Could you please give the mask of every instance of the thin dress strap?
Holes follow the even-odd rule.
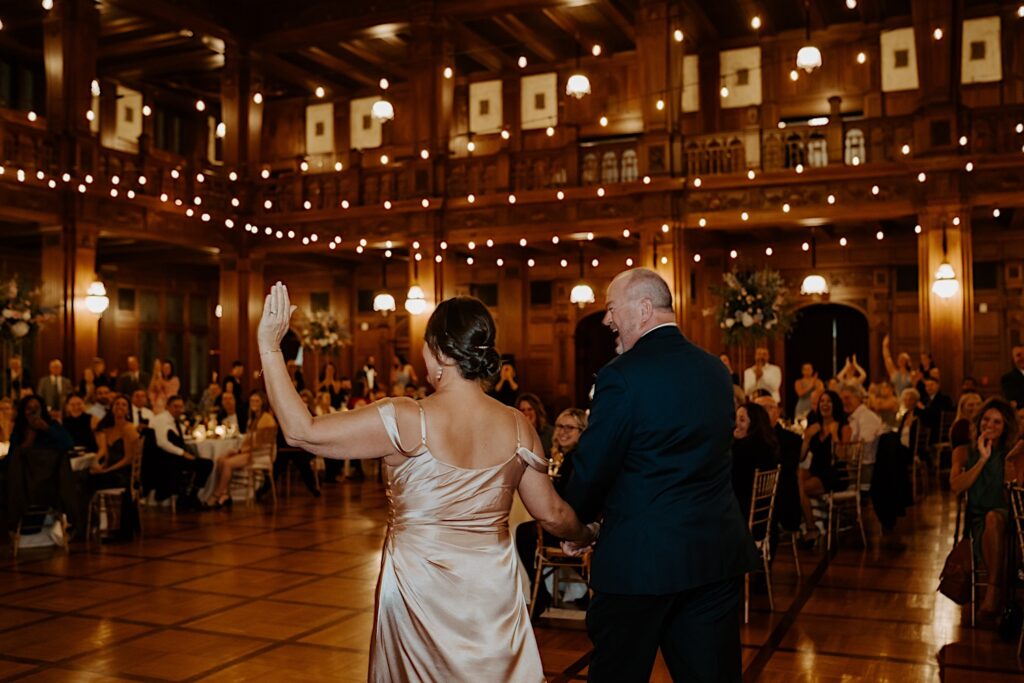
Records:
[[[381,418],[390,441],[397,452],[406,457],[414,457],[422,454],[426,449],[425,415],[422,406],[419,405],[421,420],[421,441],[418,447],[408,450],[401,445],[399,429],[397,423],[397,413],[392,399],[377,401],[377,409]]]
[[[519,411],[512,407],[513,415],[513,419],[516,429],[516,446],[517,452],[521,445],[521,438],[519,422],[518,412]]]
[[[529,449],[522,446],[521,440],[520,421],[521,418],[516,409],[512,408],[513,417],[516,427],[516,436],[517,440],[516,447],[516,454],[520,460],[524,465],[537,471],[548,474],[548,463],[547,459],[534,453]]]

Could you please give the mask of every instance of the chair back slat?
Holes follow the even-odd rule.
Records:
[[[864,442],[853,442],[845,444],[837,444],[834,450],[834,461],[838,475],[839,485],[836,491],[860,489],[861,480],[861,464],[864,447]]]
[[[749,521],[749,528],[756,538],[760,537],[757,532],[763,528],[767,531],[770,527],[773,515],[779,475],[781,467],[770,470],[755,470]]]
[[[1011,509],[1016,522],[1015,526],[1020,555],[1024,559],[1024,486],[1018,485],[1010,486],[1010,495]]]

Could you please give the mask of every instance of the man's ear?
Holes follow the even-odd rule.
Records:
[[[640,300],[641,323],[645,324],[653,318],[654,308],[652,301],[648,298]]]

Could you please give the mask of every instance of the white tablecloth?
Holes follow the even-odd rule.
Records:
[[[199,441],[188,441],[195,445],[201,457],[217,462],[222,456],[238,451],[242,443],[242,437],[230,437],[228,438],[212,438]],[[215,470],[208,479],[206,484],[199,493],[200,500],[205,501],[212,495],[215,485]]]
[[[93,465],[98,458],[98,454],[94,453],[86,453],[81,455],[70,458],[71,470],[76,471],[87,470]]]

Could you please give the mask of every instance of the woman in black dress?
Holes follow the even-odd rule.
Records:
[[[804,434],[801,466],[799,472],[799,484],[801,501],[807,529],[805,540],[815,541],[821,534],[816,527],[810,503],[810,499],[834,490],[839,485],[837,472],[834,466],[833,459],[835,449],[839,444],[850,443],[852,432],[839,397],[834,391],[828,390],[820,395],[816,409],[817,420],[807,428]]]
[[[734,491],[745,519],[749,518],[755,474],[757,470],[764,471],[778,467],[778,442],[766,411],[762,406],[752,402],[747,402],[737,408],[732,451],[732,479]]]

